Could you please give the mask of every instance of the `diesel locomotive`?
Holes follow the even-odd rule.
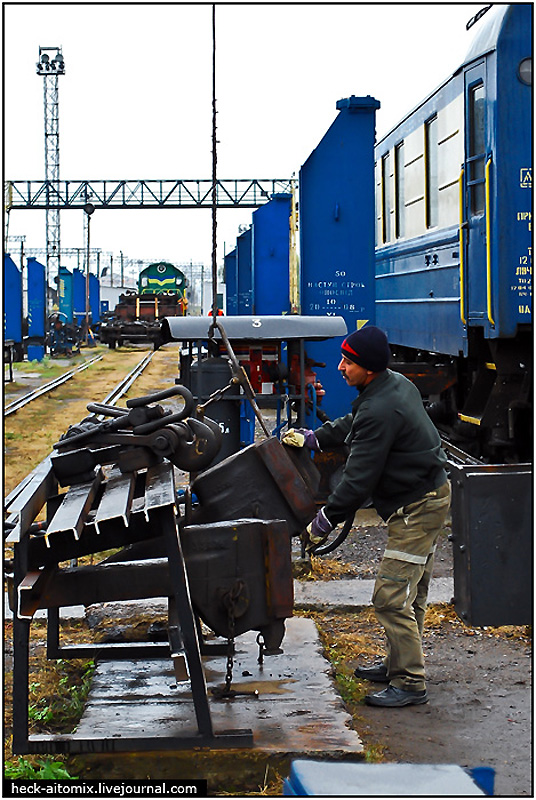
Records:
[[[187,278],[181,270],[168,262],[159,262],[151,264],[139,273],[137,291],[128,291],[121,295],[114,311],[105,316],[101,324],[99,334],[101,341],[112,349],[128,341],[133,343],[148,342],[157,347],[160,341],[160,324],[163,317],[186,316],[188,301],[186,295],[188,283]]]
[[[375,301],[376,324],[385,330],[393,347],[393,367],[415,381],[426,400],[428,410],[441,433],[466,452],[493,463],[531,460],[532,445],[532,329],[531,306],[532,251],[531,209],[532,191],[532,4],[492,6],[475,24],[476,35],[462,65],[375,145],[376,214]]]

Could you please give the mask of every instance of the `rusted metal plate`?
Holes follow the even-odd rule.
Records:
[[[260,443],[257,451],[297,518],[304,521],[305,526],[316,513],[316,505],[300,472],[296,469],[284,447],[277,438],[272,437]]]
[[[228,519],[256,518],[266,520],[280,519],[286,521],[291,535],[299,535],[317,512],[313,494],[285,451],[284,446],[274,437],[259,443],[252,444],[198,475],[192,484],[192,492],[199,499],[199,506],[192,511],[191,523],[200,524]]]
[[[293,611],[294,597],[291,552],[291,541],[287,526],[271,525],[263,530],[264,547],[266,556],[265,567],[266,598],[268,613],[277,618],[283,618],[292,617]]]

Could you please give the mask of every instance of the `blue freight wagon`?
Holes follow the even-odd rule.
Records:
[[[344,319],[350,332],[369,322],[374,322],[374,152],[375,114],[380,104],[373,97],[352,97],[337,101],[338,116],[300,170],[299,218],[301,273],[301,310],[304,315],[341,315]],[[326,391],[322,406],[329,417],[334,418],[346,414],[356,394],[342,380],[336,368],[340,358],[340,341],[311,342],[308,346],[308,355],[312,361],[326,364],[321,374],[321,381]]]
[[[27,261],[27,277],[28,328],[27,349],[27,356],[29,361],[36,360],[41,361],[45,354],[46,316],[47,297],[46,292],[46,271],[44,266],[33,257],[29,257]]]
[[[12,360],[20,361],[23,357],[23,334],[22,330],[23,308],[23,292],[21,272],[9,254],[4,254],[4,342],[10,342]]]
[[[253,212],[253,313],[261,315],[285,314],[290,312],[289,248],[289,229],[291,209],[291,195],[287,193],[273,194],[269,202]]]

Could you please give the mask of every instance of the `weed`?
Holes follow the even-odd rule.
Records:
[[[26,759],[19,757],[17,761],[6,761],[4,767],[4,777],[12,779],[65,779],[78,780],[78,777],[70,775],[62,762],[54,761],[47,759],[43,760],[39,759],[36,765]]]
[[[17,433],[6,431],[4,435],[5,440],[8,441],[19,440],[23,439],[23,435],[19,433]]]

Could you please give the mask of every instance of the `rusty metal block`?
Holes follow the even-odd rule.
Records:
[[[194,509],[190,522],[196,525],[228,519],[256,518],[266,520],[281,519],[286,521],[291,536],[299,535],[316,514],[315,493],[319,478],[315,476],[316,470],[308,451],[297,454],[291,459],[286,448],[274,437],[247,447],[199,475],[192,483],[192,491],[199,499],[199,507]]]
[[[278,647],[285,632],[280,620],[293,614],[293,587],[290,538],[285,521],[243,520],[185,526],[181,531],[181,543],[188,575],[193,608],[210,629],[220,636],[230,637],[233,633],[238,635],[252,629],[261,631],[265,639],[273,642],[274,630]]]

